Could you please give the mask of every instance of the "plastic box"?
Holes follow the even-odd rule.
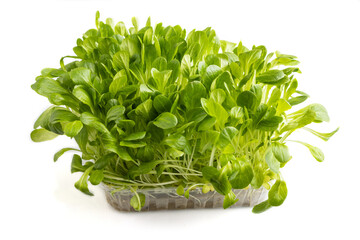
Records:
[[[188,209],[211,208],[222,208],[224,196],[214,191],[203,194],[201,188],[191,190],[188,199],[183,196],[178,195],[175,188],[158,188],[156,189],[145,189],[137,190],[137,193],[143,193],[146,197],[145,204],[141,211],[169,210],[176,209]],[[247,189],[234,189],[233,191],[239,200],[232,207],[253,206],[267,199],[268,190],[263,187],[256,189],[250,187]],[[106,198],[109,204],[116,209],[122,211],[135,211],[130,204],[130,200],[134,194],[129,190],[116,191],[111,193],[114,189],[104,184],[101,185],[105,191]]]

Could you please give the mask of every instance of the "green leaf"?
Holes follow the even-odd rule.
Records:
[[[263,73],[256,77],[256,80],[261,83],[270,84],[277,84],[280,80],[286,76],[283,71],[279,70],[270,70],[264,73]]]
[[[128,147],[133,148],[140,148],[146,146],[146,143],[142,142],[138,142],[124,141],[120,141],[120,146]]]
[[[177,130],[178,133],[182,133],[183,131],[189,127],[194,124],[194,122],[190,122],[185,124],[184,123],[181,127],[180,126]]]
[[[41,126],[44,127],[48,124],[50,117],[54,109],[54,106],[51,106],[42,113],[35,122],[33,128],[35,129]]]
[[[256,189],[260,188],[264,182],[264,177],[265,179],[264,172],[265,171],[260,165],[256,165],[253,169],[254,176],[252,182],[251,181],[251,186]]]
[[[234,88],[234,82],[232,78],[230,73],[227,70],[220,75],[219,76],[216,80],[215,86],[217,89],[221,89],[225,91],[225,92],[232,91]]]
[[[167,68],[172,71],[172,73],[169,80],[169,83],[172,84],[178,79],[181,73],[181,65],[178,59],[172,59],[168,64]]]
[[[232,127],[225,127],[221,132],[217,143],[220,149],[222,149],[226,147],[227,145],[231,144],[231,143],[233,139],[238,133],[239,132],[236,128]]]
[[[169,78],[170,78],[172,71],[170,70],[159,71],[155,68],[154,67],[151,71],[151,73],[155,82],[156,86],[155,86],[157,90],[161,91],[159,92],[163,92],[165,91],[165,87],[167,86]]]
[[[330,119],[327,112],[326,108],[320,104],[313,103],[315,104],[309,104],[308,109],[309,109],[315,113],[315,117],[314,122],[315,122],[319,123],[324,121],[329,123]]]
[[[249,110],[254,110],[258,104],[258,100],[256,96],[253,92],[249,91],[242,91],[238,96],[237,100],[237,104],[242,107],[246,107]]]
[[[307,112],[302,113],[295,118],[288,122],[288,124],[281,129],[280,133],[284,133],[283,132],[297,129],[301,128],[313,122],[315,117],[315,113],[309,110],[305,111]]]
[[[267,113],[269,114],[270,111],[267,105],[265,104],[260,104],[257,108],[255,114],[253,116],[253,124],[256,128],[258,124],[261,120],[263,120]]]
[[[284,163],[288,162],[291,158],[288,148],[285,144],[276,142],[273,142],[271,145],[271,151],[272,151],[274,156],[279,162]]]
[[[127,76],[125,71],[124,70],[120,70],[114,77],[113,80],[110,85],[109,88],[109,92],[115,95],[119,92],[125,87],[127,86]]]
[[[327,141],[340,129],[338,128],[335,130],[329,133],[321,133],[309,128],[305,127],[303,129],[308,131],[318,137],[325,141]]]
[[[87,85],[91,86],[92,85],[91,78],[91,71],[88,69],[83,67],[79,67],[74,69],[70,71],[70,77],[73,81],[75,84],[80,85]]]
[[[203,167],[202,170],[203,177],[207,180],[212,184],[216,191],[223,195],[227,195],[231,190],[231,185],[228,179],[227,178],[226,174],[221,175],[219,169],[218,171],[215,167],[207,166],[208,167]]]
[[[296,72],[297,73],[302,73],[299,68],[295,67],[288,67],[290,68],[286,68],[282,70],[286,75],[289,75]]]
[[[207,193],[212,190],[212,188],[211,184],[204,184],[202,188],[202,193],[206,194]]]
[[[81,121],[77,120],[76,121],[70,122],[65,125],[64,130],[65,135],[66,135],[70,137],[74,137],[80,132],[83,127],[83,125]]]
[[[130,156],[126,149],[119,147],[121,148],[116,148],[112,150],[113,149],[108,149],[111,150],[113,152],[117,153],[121,159],[122,159],[126,161],[132,161],[134,162],[133,158]]]
[[[135,29],[135,32],[138,32],[139,26],[138,25],[138,21],[136,17],[132,17],[132,21],[131,19],[133,25]]]
[[[186,143],[186,139],[183,135],[179,134],[173,134],[164,139],[164,144],[165,144],[175,149],[182,151],[186,147],[187,141]]]
[[[99,11],[96,12],[95,21],[96,27],[99,28],[99,21],[100,15]]]
[[[238,199],[237,199],[235,194],[231,191],[229,193],[225,195],[224,201],[223,204],[223,208],[226,209],[233,205],[240,200]]]
[[[140,193],[138,195],[135,191],[135,195],[131,198],[130,203],[131,206],[137,211],[141,211],[141,209],[145,204],[145,198],[146,198],[144,194]]]
[[[87,92],[83,86],[79,85],[78,85],[74,87],[73,91],[73,95],[83,103],[89,106],[92,112],[94,112],[94,107],[91,95]]]
[[[89,181],[92,183],[90,184],[96,185],[100,184],[104,177],[104,175],[103,170],[92,170],[90,174],[90,176]]]
[[[122,120],[118,120],[117,123],[118,128],[124,129],[126,131],[132,131],[133,127],[134,129],[135,123],[133,120],[123,119]]]
[[[200,107],[189,110],[189,111],[186,112],[186,117],[188,122],[193,122],[198,123],[205,119],[207,115],[205,111]]]
[[[94,168],[96,170],[104,169],[116,155],[114,153],[111,153],[104,155],[95,161]]]
[[[83,126],[82,130],[74,137],[75,140],[81,150],[81,151],[86,153],[86,148],[88,140],[88,132],[86,126]]]
[[[159,96],[156,96],[153,102],[153,105],[155,109],[158,113],[169,112],[170,112],[172,103],[171,102],[166,96],[162,95],[157,95]]]
[[[110,134],[109,131],[101,121],[96,117],[90,113],[89,112],[85,112],[81,114],[80,119],[82,123],[90,127],[92,127],[99,131],[99,132],[104,133]]]
[[[212,99],[206,99],[202,98],[201,100],[201,104],[203,108],[206,112],[209,115],[216,118],[219,125],[223,128],[225,125],[229,116],[229,115],[222,105],[219,104]]]
[[[100,35],[101,37],[106,38],[112,37],[114,34],[114,32],[111,26],[102,22],[100,22],[100,30],[99,28]]]
[[[184,191],[185,193],[184,188],[182,185],[179,185],[176,190],[177,194],[180,196],[184,195]]]
[[[297,79],[293,79],[290,83],[288,88],[286,90],[284,98],[287,100],[290,97],[295,93],[298,86],[298,82]],[[283,70],[285,74],[286,74],[285,70]]]
[[[292,142],[296,142],[301,144],[307,147],[314,158],[319,162],[320,162],[324,161],[325,157],[324,154],[321,149],[318,148],[307,143],[299,141],[291,140]]]
[[[233,52],[234,48],[236,47],[236,44],[228,41],[222,40],[220,40],[220,45],[223,53],[228,52]]]
[[[205,73],[203,77],[203,83],[206,88],[206,89],[210,89],[210,87],[212,83],[216,78],[217,77],[223,72],[221,68],[219,66],[215,65],[211,65],[207,67]]]
[[[239,107],[240,106],[236,106],[232,108],[231,107],[230,113],[230,117],[234,119],[239,120],[243,118],[244,114],[243,108]]]
[[[31,135],[30,135],[33,142],[41,142],[51,140],[57,137],[58,135],[45,129],[41,129],[36,129],[31,132]]]
[[[328,114],[326,110],[322,105],[318,104],[310,104],[308,106],[288,115],[289,120],[287,125],[285,126],[281,129],[281,133],[287,131],[296,129],[301,128],[313,122],[318,123],[320,123],[324,121],[328,122],[329,118]]]
[[[271,66],[276,66],[280,65],[287,66],[293,66],[299,64],[299,61],[296,60],[297,57],[292,55],[282,54],[280,54],[277,50],[276,52],[276,58],[271,62]]]
[[[289,99],[288,98],[288,103],[292,106],[298,105],[299,104],[305,101],[310,97],[306,95],[302,95],[302,96],[293,97]]]
[[[229,180],[232,186],[232,188],[237,189],[242,189],[246,187],[252,182],[254,175],[253,170],[250,164],[246,162],[241,162],[239,168],[234,171],[229,177]]]
[[[221,60],[218,56],[214,54],[209,54],[211,55],[207,55],[205,59],[205,62],[207,66],[212,65],[216,65],[220,67],[221,67]]]
[[[198,81],[193,81],[186,85],[185,89],[182,91],[181,96],[182,101],[184,104],[187,110],[193,109],[201,106],[200,99],[206,97],[206,89],[202,83]]]
[[[115,27],[115,33],[120,35],[123,36],[127,36],[128,34],[127,30],[124,23],[122,22],[118,22]]]
[[[69,92],[61,86],[59,82],[54,80],[50,78],[44,77],[40,77],[42,78],[37,79],[37,81],[30,87],[39,94],[46,97],[50,97],[52,93],[53,94],[55,93],[62,94],[68,94]]]
[[[148,162],[153,161],[155,156],[155,152],[152,146],[146,145],[146,146],[137,150],[137,154],[136,155],[137,159],[139,159],[143,162]]]
[[[153,170],[157,165],[161,163],[161,161],[152,161],[150,162],[142,163],[138,166],[134,166],[129,169],[128,173],[129,177],[133,179],[134,178],[141,175],[146,174]]]
[[[170,148],[166,151],[168,151],[170,157],[174,159],[182,157],[184,154],[184,152],[173,148]]]
[[[272,92],[269,99],[267,104],[268,106],[269,107],[270,107],[276,104],[280,98],[281,96],[281,90],[280,92],[279,88],[275,87]]]
[[[240,83],[239,84],[239,89],[240,89],[247,84],[250,80],[254,79],[255,75],[255,72],[253,71],[251,72],[241,79]],[[243,75],[241,74],[240,74],[239,78]]]
[[[288,110],[291,109],[292,105],[287,102],[287,101],[283,99],[279,99],[277,109],[277,114],[279,115]]]
[[[180,69],[183,77],[188,78],[190,77],[191,65],[191,58],[189,54],[185,54],[182,59],[181,61],[181,65]]]
[[[142,139],[146,136],[146,132],[144,131],[142,132],[138,132],[132,133],[125,137],[123,140],[128,141],[140,140]]]
[[[86,170],[82,164],[82,160],[80,156],[76,154],[74,154],[72,159],[71,166],[71,173],[78,172],[84,172]]]
[[[232,154],[221,154],[219,160],[221,164],[221,166],[224,166],[228,164],[228,162],[235,162],[236,160],[235,156]],[[230,178],[229,179],[230,181]]]
[[[135,113],[139,116],[145,119],[146,121],[151,119],[153,115],[152,109],[153,103],[154,102],[150,99],[147,99],[147,100],[143,102],[140,105],[139,104],[135,110]]]
[[[254,63],[261,57],[262,50],[258,49],[254,49],[252,50],[243,52],[238,55],[240,64],[244,69],[246,74],[250,72],[249,71]]]
[[[277,130],[277,129],[279,125],[283,120],[283,118],[279,116],[272,116],[272,117],[261,120],[257,125],[257,128],[261,130],[268,131],[273,131]]]
[[[73,48],[73,50],[77,57],[82,58],[84,58],[82,59],[86,58],[86,50],[81,46],[77,46]]]
[[[116,105],[112,107],[108,110],[108,111],[106,115],[106,122],[115,121],[121,118],[125,112],[125,107],[120,105]]]
[[[265,154],[265,160],[271,171],[273,171],[275,173],[279,173],[280,171],[279,172],[280,167],[280,163],[274,155],[274,154],[271,147],[268,147]]]
[[[55,163],[65,152],[70,151],[80,151],[80,150],[72,148],[64,148],[60,150],[56,153],[55,154],[53,159]]]
[[[70,95],[58,94],[59,93],[54,93],[49,96],[49,102],[55,105],[64,105],[74,110],[78,111],[79,107],[79,101],[75,100],[77,99]]]
[[[91,167],[88,167],[79,180],[74,184],[75,188],[76,188],[85,194],[92,196],[93,196],[93,193],[90,192],[88,188],[88,178],[91,171],[93,167],[94,166],[89,166]]]
[[[216,89],[211,92],[210,97],[212,99],[216,102],[221,105],[225,100],[226,98],[226,92],[225,94],[224,90],[220,89]]]
[[[82,47],[84,48],[87,53],[92,53],[97,47],[96,43],[97,39],[94,37],[89,37],[85,39],[84,39]]]
[[[272,207],[267,199],[266,201],[264,201],[261,203],[260,203],[253,207],[252,212],[254,213],[258,213],[256,214],[264,212]]]
[[[77,120],[78,118],[77,116],[68,110],[64,108],[54,108],[49,119],[48,118],[49,122],[50,123],[67,122],[71,122]]]
[[[82,123],[86,125],[94,128],[98,131],[102,133],[110,134],[110,133],[103,123],[101,122],[99,118],[96,117],[92,114],[88,112],[85,112],[81,114],[80,119]]]
[[[154,121],[153,124],[158,127],[162,129],[169,129],[174,127],[177,125],[178,121],[175,115],[172,114],[167,112],[163,112],[165,113],[161,113]]]
[[[280,206],[285,200],[287,196],[287,189],[286,184],[285,182],[281,180],[277,180],[273,186],[271,188],[268,194],[268,200],[270,205],[273,206]]]
[[[130,59],[129,52],[125,51],[118,51],[113,57],[113,67],[118,70],[125,69],[127,73],[129,70],[129,65]]]
[[[198,127],[198,131],[206,131],[210,129],[214,126],[216,122],[216,118],[212,117],[206,117],[205,119],[200,122]]]

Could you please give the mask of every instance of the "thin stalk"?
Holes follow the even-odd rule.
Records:
[[[214,145],[212,150],[209,162],[209,166],[213,166],[213,162],[215,154],[216,148],[216,146]]]
[[[280,140],[281,143],[285,141],[287,137],[291,135],[295,130],[291,130],[287,132]]]
[[[185,175],[192,176],[202,176],[202,174],[198,173],[199,174],[195,173],[188,173],[184,172],[178,173],[166,172],[162,172],[162,174],[167,175],[183,176]],[[156,174],[156,171],[151,171],[150,174]]]
[[[127,183],[123,184],[125,183],[110,181],[106,180],[106,178],[104,178],[104,182],[108,182],[112,184],[120,185],[120,186],[124,185],[129,186],[147,186],[151,187],[158,186],[169,185],[180,182],[181,180],[172,181],[159,183],[137,183],[133,184]]]
[[[165,165],[165,167],[168,167],[175,168],[183,169],[188,170],[186,169],[188,168],[177,165],[173,165],[167,164],[169,165]],[[193,169],[189,169],[189,171],[196,172],[196,173],[200,173],[202,172]]]

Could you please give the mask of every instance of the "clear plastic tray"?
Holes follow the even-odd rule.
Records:
[[[137,193],[143,193],[146,197],[145,204],[141,211],[169,210],[176,209],[188,209],[211,208],[222,208],[224,196],[216,192],[202,193],[202,189],[198,188],[190,191],[189,197],[188,199],[183,196],[178,195],[175,188],[159,188],[157,189],[145,189],[137,190]],[[239,200],[232,207],[241,207],[245,206],[250,207],[255,205],[267,199],[268,190],[263,187],[256,189],[250,187],[247,189],[234,189],[233,191]],[[106,198],[109,204],[116,209],[122,211],[135,211],[130,204],[130,200],[134,194],[129,190],[122,190],[111,193],[114,189],[104,184],[101,185],[105,191]]]

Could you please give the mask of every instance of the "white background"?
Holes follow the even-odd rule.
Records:
[[[0,119],[0,161],[1,196],[0,201],[0,239],[160,239],[164,238],[179,239],[283,239],[360,239],[359,201],[360,137],[359,123],[360,55],[360,1],[353,0],[331,1],[184,1],[93,1],[1,1],[0,62],[0,102],[1,106]],[[123,213],[113,210],[107,203],[102,191],[97,187],[89,186],[95,197],[87,197],[72,186],[79,177],[78,173],[70,175],[71,154],[67,154],[56,163],[52,161],[53,154],[60,149],[74,144],[71,140],[60,137],[53,141],[42,143],[32,143],[29,137],[33,123],[41,112],[49,105],[46,99],[33,92],[30,86],[43,67],[59,67],[59,60],[62,56],[71,55],[77,39],[88,29],[94,27],[95,10],[101,10],[101,21],[111,16],[116,21],[124,21],[129,27],[132,16],[137,16],[143,26],[148,16],[152,17],[153,23],[162,22],[166,25],[180,25],[188,30],[193,28],[200,29],[210,26],[214,28],[220,38],[235,42],[242,40],[245,46],[264,45],[271,51],[279,50],[284,53],[298,55],[303,74],[298,77],[300,89],[312,95],[309,102],[319,102],[326,106],[331,118],[331,123],[313,126],[320,131],[332,130],[340,125],[340,130],[330,141],[325,143],[309,134],[300,132],[292,137],[304,140],[322,148],[327,157],[324,163],[316,162],[304,147],[289,143],[293,158],[282,171],[288,186],[288,197],[283,205],[260,215],[252,214],[250,208],[230,209],[169,211],[140,213]]]

